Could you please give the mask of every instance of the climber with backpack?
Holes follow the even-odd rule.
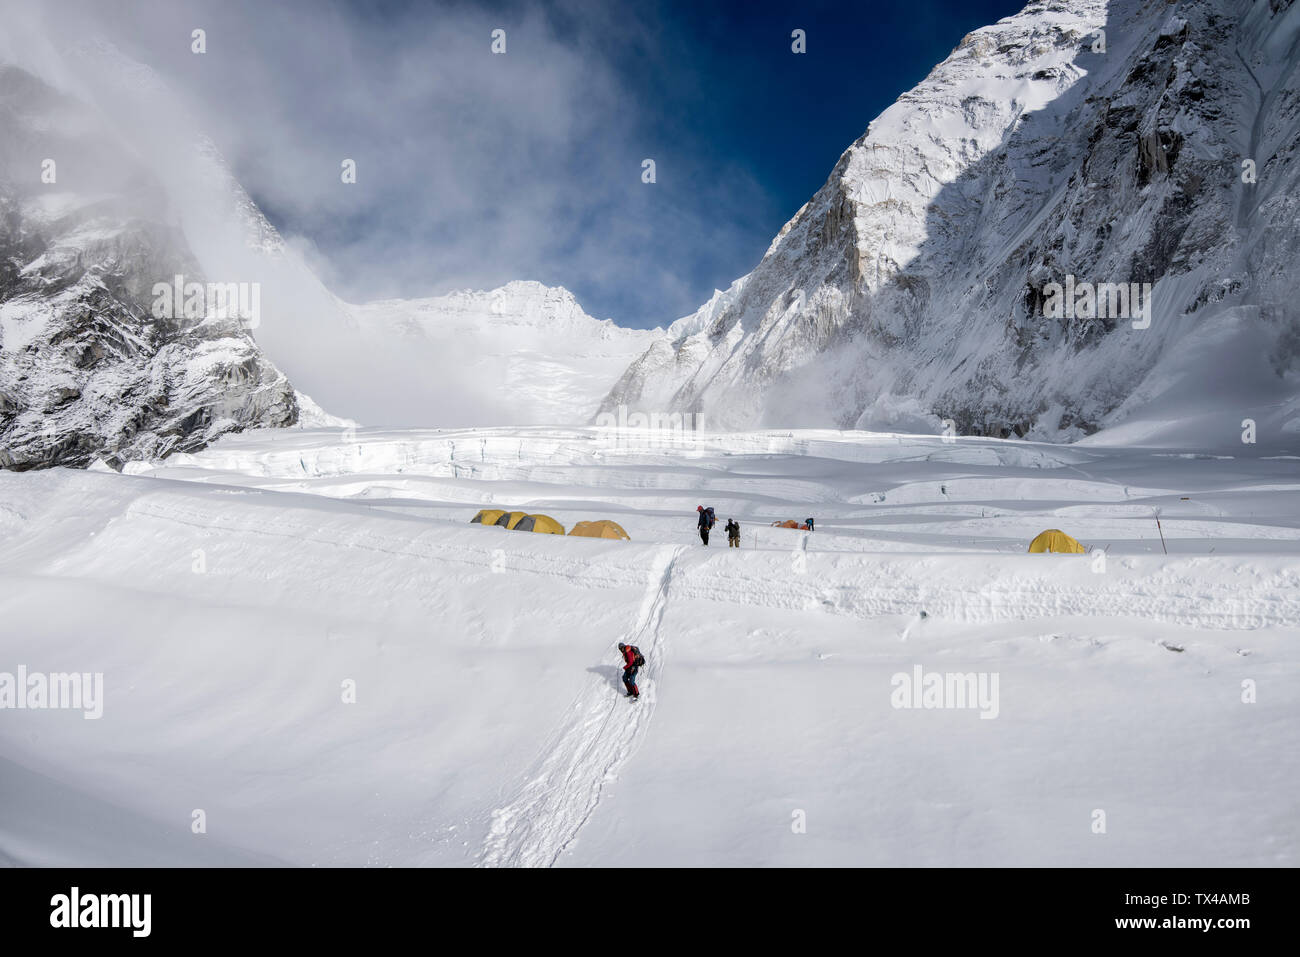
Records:
[[[632,698],[639,698],[639,692],[636,682],[636,678],[640,667],[644,666],[646,662],[644,657],[636,646],[619,642],[617,647],[624,661],[623,682],[627,690],[626,696]]]
[[[729,547],[739,547],[740,525],[733,519],[729,519],[725,527],[728,537],[728,543]]]
[[[709,532],[716,522],[715,512],[713,507],[705,507],[701,505],[697,507],[698,518],[697,525],[702,542],[707,547],[709,538]]]

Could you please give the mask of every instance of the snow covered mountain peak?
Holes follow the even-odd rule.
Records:
[[[540,331],[559,330],[581,334],[603,334],[618,327],[610,319],[597,320],[586,314],[573,294],[563,287],[551,287],[537,281],[517,280],[491,290],[462,289],[440,296],[401,300],[381,300],[353,308],[369,313],[397,312],[412,316],[435,317],[440,321],[453,323],[468,318],[493,324],[535,328]]]
[[[463,409],[473,408],[476,418],[490,413],[494,420],[519,424],[579,425],[594,415],[600,400],[616,377],[651,343],[664,338],[663,330],[638,330],[617,326],[612,319],[598,320],[587,314],[569,290],[532,281],[513,281],[499,288],[483,291],[464,289],[440,296],[406,300],[385,300],[349,307],[365,339],[373,349],[400,354],[405,361],[443,370],[442,376],[455,393],[442,401],[444,412],[460,415]],[[446,369],[448,355],[455,358],[455,369]]]
[[[102,36],[80,39],[65,51],[65,58],[82,63],[99,83],[109,85],[109,91],[118,94],[128,89],[138,94],[160,97],[170,96],[170,88],[153,68],[125,54],[118,46]]]
[[[246,318],[173,304],[160,308],[155,288],[176,280],[205,287],[213,277],[196,259],[169,191],[119,128],[92,106],[62,93],[26,71],[11,65],[0,70],[0,291],[0,467],[20,469],[58,465],[84,466],[102,458],[114,464],[200,448],[222,433],[254,426],[292,425],[298,413],[295,393],[285,376],[260,353]]]
[[[1123,425],[1129,438],[1149,438],[1176,419],[1221,431],[1255,416],[1277,441],[1298,425],[1293,263],[1300,233],[1295,196],[1300,8],[1287,1],[1185,0],[1172,4],[1126,0],[1048,1],[970,34],[924,81],[880,115],[841,157],[823,187],[782,229],[753,273],[677,324],[628,369],[601,407],[706,412],[711,422],[728,427],[804,425],[937,431],[946,426],[964,434],[1025,435],[1060,441]],[[1043,309],[1052,283],[1151,285],[1152,322],[1096,313],[1051,317]],[[1212,403],[1203,394],[1207,372],[1223,382]],[[1258,171],[1258,186],[1241,180],[1247,158]]]

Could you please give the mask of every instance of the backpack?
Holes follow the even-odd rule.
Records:
[[[643,667],[646,663],[645,659],[637,646],[629,646],[631,651],[634,653],[634,665],[637,667]]]
[[[716,524],[716,515],[713,507],[707,507],[704,513],[708,521],[708,527],[711,528]]]

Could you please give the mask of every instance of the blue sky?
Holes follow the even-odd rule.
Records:
[[[571,289],[589,314],[637,326],[662,325],[697,308],[712,292],[752,269],[784,222],[822,185],[838,157],[898,95],[918,82],[971,30],[1018,11],[1018,0],[885,0],[881,2],[588,2],[478,3],[407,0],[227,0],[105,0],[94,7],[99,23],[125,51],[154,67],[187,98],[261,208],[307,255],[330,288],[351,301],[427,295],[527,278]],[[207,54],[192,55],[188,39],[194,26],[207,30]],[[357,161],[357,183],[341,184],[339,173],[344,158]],[[491,54],[491,31],[506,30],[506,54]],[[641,183],[642,159],[655,159],[657,183]],[[806,30],[807,53],[791,52],[791,31]]]

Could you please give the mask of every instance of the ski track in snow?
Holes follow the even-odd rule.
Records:
[[[601,677],[594,674],[568,710],[567,715],[544,746],[517,797],[508,805],[493,811],[491,828],[479,861],[482,866],[550,867],[573,841],[598,804],[605,783],[615,779],[617,770],[635,749],[649,723],[655,706],[657,677],[662,671],[667,643],[660,630],[675,562],[686,546],[663,548],[635,624],[623,641],[639,646],[647,660],[640,701],[628,702]]]

